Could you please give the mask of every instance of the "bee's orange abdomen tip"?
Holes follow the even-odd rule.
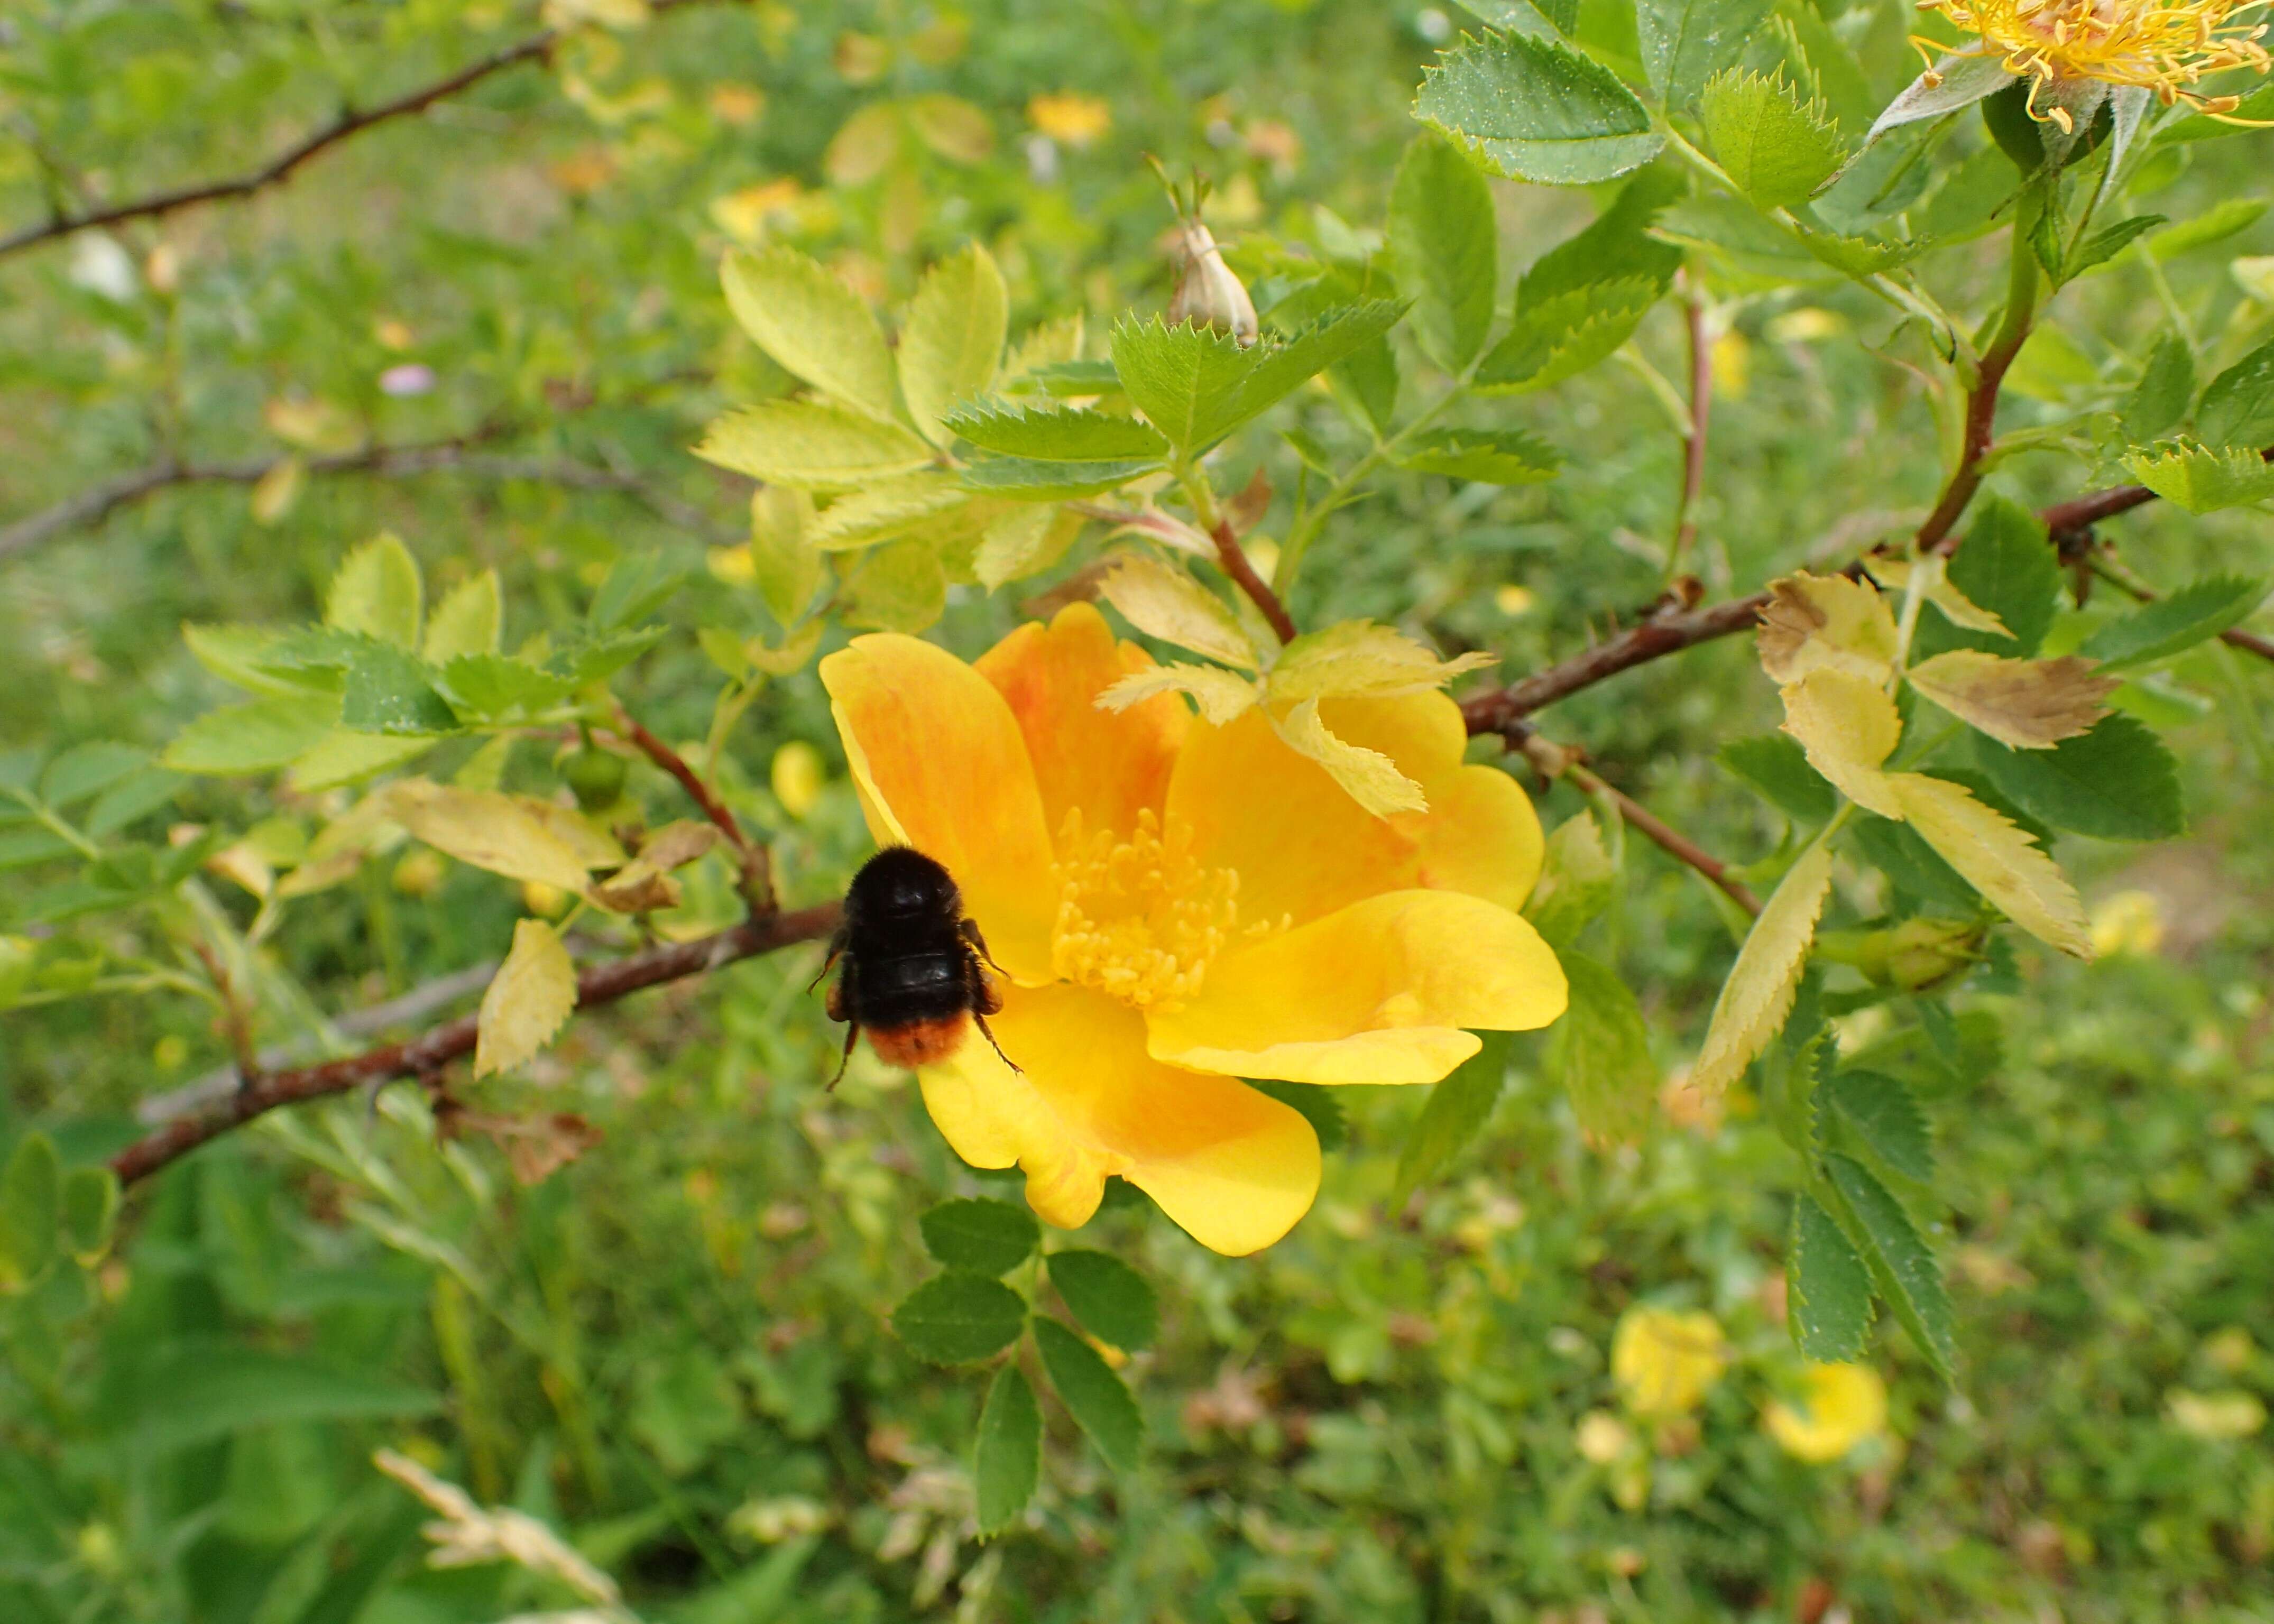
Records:
[[[967,1036],[969,1025],[968,1017],[960,1011],[951,1016],[887,1027],[869,1026],[866,1029],[870,1046],[878,1057],[889,1064],[914,1068],[939,1063],[953,1054]]]

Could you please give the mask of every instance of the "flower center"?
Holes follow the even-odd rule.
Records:
[[[1053,875],[1060,891],[1052,937],[1052,969],[1060,979],[1095,989],[1140,1009],[1174,1009],[1198,993],[1213,957],[1239,938],[1268,932],[1269,924],[1239,928],[1237,874],[1230,868],[1203,867],[1192,853],[1190,830],[1179,822],[1166,827],[1151,809],[1141,810],[1133,836],[1121,841],[1111,830],[1088,831],[1079,808],[1070,809],[1059,836]]]

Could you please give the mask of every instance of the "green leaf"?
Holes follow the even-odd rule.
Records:
[[[1465,155],[1435,134],[1425,132],[1408,145],[1392,183],[1385,240],[1399,290],[1412,306],[1415,335],[1429,358],[1448,372],[1458,372],[1481,350],[1492,326],[1498,285],[1497,228],[1489,187],[1481,173]]]
[[[821,578],[822,560],[811,537],[817,515],[809,492],[769,485],[752,495],[750,552],[756,583],[775,621],[786,628],[796,624],[811,602]]]
[[[96,1261],[110,1244],[123,1192],[117,1175],[106,1165],[75,1167],[64,1177],[60,1195],[61,1232],[74,1258],[84,1265]]]
[[[100,840],[122,831],[172,802],[185,781],[182,776],[168,769],[154,765],[144,768],[106,788],[85,817],[85,832]]]
[[[1830,784],[1809,764],[1802,747],[1788,734],[1778,733],[1733,741],[1718,750],[1715,760],[1798,823],[1815,825],[1827,822],[1837,809],[1837,795]]]
[[[0,831],[0,874],[78,854],[79,848],[62,835],[43,827],[34,826]]]
[[[2107,716],[2087,733],[2065,740],[2049,750],[2014,750],[1977,733],[1972,736],[1976,759],[1997,788],[2023,809],[2055,827],[2107,839],[2145,840],[2172,838],[2185,830],[2185,814],[2175,761],[2159,738],[2133,717],[2119,713]]]
[[[423,597],[418,565],[403,543],[391,533],[383,531],[350,553],[333,579],[327,595],[324,623],[340,631],[360,634],[411,650],[418,644]]]
[[[72,747],[49,762],[39,780],[38,798],[53,809],[66,809],[93,797],[149,763],[147,751],[121,743],[97,741]]]
[[[1150,1346],[1158,1330],[1158,1305],[1153,1288],[1141,1275],[1118,1259],[1097,1251],[1073,1249],[1048,1253],[1045,1261],[1050,1281],[1079,1324],[1098,1339],[1127,1353]]]
[[[1313,378],[1374,342],[1396,325],[1404,312],[1404,305],[1393,300],[1372,299],[1329,310],[1276,345],[1267,340],[1248,351],[1254,368],[1236,395],[1225,432],[1255,417]]]
[[[1854,1225],[1849,1237],[1864,1257],[1880,1292],[1939,1373],[1950,1380],[1954,1353],[1951,1311],[1938,1264],[1902,1206],[1867,1169],[1849,1157],[1834,1153],[1826,1158],[1826,1169]]]
[[[1644,67],[1663,105],[1676,110],[1688,107],[1713,76],[1737,63],[1772,11],[1771,0],[1638,0],[1635,14]]]
[[[1168,444],[1147,422],[1088,409],[1032,409],[987,402],[955,411],[945,421],[947,429],[975,447],[1007,457],[1053,462],[1154,461],[1166,455]]]
[[[1000,1533],[1017,1520],[1032,1497],[1039,1480],[1042,1419],[1030,1386],[1014,1364],[1005,1364],[994,1377],[981,1414],[974,1462],[977,1522],[983,1538]]]
[[[1508,333],[1484,359],[1476,373],[1475,387],[1482,393],[1518,393],[1547,387],[1586,370],[1609,356],[1624,343],[1663,291],[1663,284],[1643,277],[1626,277],[1586,285],[1519,308]]]
[[[1602,181],[1647,163],[1663,146],[1663,137],[1652,129],[1648,112],[1612,71],[1557,40],[1489,31],[1480,38],[1467,38],[1428,69],[1416,101],[1416,117],[1470,149],[1495,172],[1517,179],[1572,186]]]
[[[1788,1321],[1796,1347],[1806,1358],[1826,1363],[1852,1362],[1862,1358],[1872,1317],[1871,1288],[1866,1266],[1838,1224],[1812,1197],[1803,1192],[1796,1199],[1787,1271]]]
[[[2150,352],[2137,382],[2118,409],[2125,438],[2135,445],[2146,445],[2168,432],[2183,422],[2195,393],[2195,372],[2192,351],[2187,341],[2176,332],[2165,332]]]
[[[1396,459],[1400,466],[1412,471],[1488,484],[1510,485],[1538,483],[1553,478],[1563,465],[1563,456],[1554,447],[1523,430],[1442,429],[1412,436]]]
[[[407,763],[438,744],[440,735],[391,736],[336,728],[291,762],[285,785],[295,793],[305,794],[350,784]]]
[[[260,658],[282,641],[283,635],[272,628],[249,626],[184,623],[181,628],[184,643],[198,663],[220,680],[257,694],[290,696],[329,688],[332,685],[328,673],[268,667]]]
[[[1562,822],[1547,839],[1541,875],[1524,908],[1525,915],[1547,943],[1560,951],[1608,906],[1616,889],[1617,871],[1593,812],[1580,812]]]
[[[2274,443],[2274,341],[2256,348],[2214,378],[2205,389],[2196,414],[2195,432],[2204,445],[2216,449],[2262,450]]]
[[[576,684],[568,677],[510,657],[485,653],[460,656],[448,661],[434,679],[435,686],[463,721],[501,721],[541,712],[559,704],[573,692]]]
[[[50,1139],[36,1132],[20,1138],[0,1175],[0,1291],[22,1291],[44,1272],[57,1251],[61,1214],[61,1165]]]
[[[1054,1390],[1111,1466],[1120,1471],[1133,1470],[1139,1462],[1143,1434],[1142,1417],[1137,1403],[1120,1378],[1098,1352],[1073,1331],[1053,1318],[1037,1316],[1033,1325],[1036,1347]]]
[[[843,614],[847,624],[915,635],[936,623],[945,608],[947,585],[945,572],[937,550],[930,541],[920,538],[899,541],[870,550],[843,583],[847,601]]]
[[[2212,637],[2251,616],[2266,600],[2269,587],[2263,580],[2228,575],[2200,580],[2097,629],[2078,649],[2079,653],[2102,661],[2104,671],[2124,670],[2167,658]]]
[[[1348,1119],[1333,1087],[1275,1079],[1246,1079],[1250,1087],[1293,1109],[1311,1124],[1322,1152],[1330,1153],[1342,1149],[1348,1142]]]
[[[2007,656],[2034,656],[2056,615],[2062,583],[2060,569],[2043,523],[2032,512],[2000,496],[1982,502],[1975,523],[1948,565],[1948,580],[1969,602],[1999,616],[2012,636],[1956,628],[1930,605],[1923,615],[1917,650],[1922,657],[1957,648],[1971,648]]]
[[[1807,101],[1784,79],[1781,67],[1768,79],[1744,68],[1720,71],[1704,84],[1698,115],[1716,158],[1738,187],[1761,208],[1796,206],[1840,166],[1846,147],[1836,123],[1820,102]]]
[[[1512,1041],[1509,1033],[1480,1032],[1480,1049],[1432,1087],[1422,1112],[1402,1147],[1393,1182],[1390,1207],[1400,1209],[1412,1192],[1473,1139],[1488,1119],[1504,1086]]]
[[[1094,462],[1050,462],[1013,457],[991,457],[968,462],[958,473],[961,485],[973,492],[1018,501],[1052,502],[1109,492],[1161,469],[1158,461]]]
[[[2149,239],[2146,246],[2157,260],[2166,261],[2220,241],[2255,225],[2270,207],[2263,198],[2229,197],[2215,204],[2201,214],[2163,229]]]
[[[1570,1099],[1582,1132],[1594,1143],[1627,1142],[1638,1138],[1648,1121],[1660,1077],[1650,1051],[1646,1027],[1635,995],[1611,968],[1585,955],[1564,949],[1558,953],[1570,987],[1568,1011],[1556,1024],[1550,1041],[1550,1061]]]
[[[1495,28],[1549,37],[1570,34],[1577,25],[1580,0],[1543,0],[1537,6],[1529,0],[1460,0],[1465,9]]]
[[[722,266],[722,282],[730,310],[745,332],[781,366],[804,381],[877,420],[888,421],[895,415],[897,395],[892,359],[873,314],[858,296],[812,258],[787,246],[772,245],[757,252],[730,252]]]
[[[922,530],[932,534],[953,522],[947,516],[969,505],[972,492],[946,475],[928,471],[877,482],[832,500],[806,532],[817,551],[840,552],[855,550]]]
[[[358,1370],[329,1369],[303,1357],[216,1340],[200,1339],[163,1345],[132,1372],[131,1395],[109,1430],[117,1444],[147,1456],[218,1440],[245,1430],[297,1423],[339,1424],[352,1421],[400,1419],[433,1414],[442,1407],[433,1392]]]
[[[2064,283],[2114,258],[2139,237],[2164,223],[2165,216],[2150,214],[2120,221],[2095,232],[2073,246],[2062,259],[2057,281]]]
[[[925,274],[907,308],[897,352],[902,394],[917,425],[935,443],[945,445],[953,437],[942,425],[954,407],[982,396],[994,382],[1007,331],[1008,295],[1000,272],[985,249],[974,241],[936,265]]]
[[[270,697],[208,713],[192,722],[170,744],[161,758],[164,765],[185,773],[223,775],[248,774],[281,770],[322,740],[338,722],[342,706],[338,695],[305,693]]]
[[[1686,184],[1679,172],[1662,165],[1639,171],[1622,187],[1608,207],[1584,229],[1546,252],[1528,267],[1519,281],[1516,302],[1519,310],[1596,283],[1638,276],[1658,285],[1661,292],[1669,287],[1683,258],[1681,250],[1650,235],[1663,214],[1683,193]],[[1731,201],[1752,219],[1759,216]]]
[[[500,646],[502,627],[502,600],[499,578],[494,569],[486,569],[462,581],[443,598],[428,620],[420,650],[423,658],[438,665],[458,655],[493,652]]]
[[[1151,424],[1184,455],[1196,455],[1276,403],[1305,382],[1389,330],[1403,312],[1396,303],[1375,299],[1331,311],[1282,343],[1262,342],[1244,350],[1228,336],[1190,326],[1125,320],[1115,327],[1111,342],[1114,362],[1124,387]]]
[[[390,643],[365,643],[347,665],[341,716],[342,726],[352,730],[395,736],[427,735],[457,731],[459,725],[456,713],[434,685],[438,672],[408,650]]]
[[[1898,1079],[1867,1071],[1852,1070],[1838,1072],[1821,1086],[1820,1097],[1861,1142],[1893,1172],[1923,1183],[1931,1180],[1934,1167],[1931,1132],[1907,1085]]]
[[[927,1250],[942,1264],[998,1277],[1028,1259],[1040,1243],[1039,1227],[1028,1208],[1005,1202],[981,1199],[961,1199],[937,1204],[921,1215],[919,1224]]]
[[[1017,1292],[990,1275],[966,1269],[951,1268],[918,1286],[892,1313],[892,1330],[919,1359],[942,1365],[976,1362],[998,1353],[1016,1340],[1027,1321],[1028,1305]]]
[[[611,566],[594,595],[587,617],[593,633],[606,634],[633,627],[656,614],[686,583],[689,572],[656,551],[637,551],[622,553]]]
[[[2274,499],[2274,468],[2256,451],[2247,449],[2212,450],[2188,441],[2158,447],[2156,454],[2136,453],[2124,460],[2126,468],[2140,484],[2192,513],[2202,514]]]
[[[772,401],[730,412],[712,421],[695,453],[707,461],[764,481],[817,491],[856,487],[874,479],[914,472],[931,463],[931,454],[924,442],[905,429],[827,402]]]

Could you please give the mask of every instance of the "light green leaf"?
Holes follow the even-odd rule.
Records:
[[[999,1533],[1016,1521],[1032,1497],[1040,1477],[1041,1416],[1029,1385],[1014,1363],[1006,1363],[994,1377],[981,1415],[974,1460],[976,1521],[983,1538]]]
[[[892,359],[873,314],[862,299],[817,260],[787,246],[771,245],[756,252],[730,252],[722,266],[722,282],[730,309],[746,333],[781,366],[814,387],[876,420],[888,421],[895,416],[897,398]]]
[[[1596,183],[1641,166],[1658,153],[1664,139],[1651,128],[1649,114],[1612,71],[1558,41],[1511,34],[1487,33],[1465,41],[1428,70],[1417,98],[1416,116],[1477,154],[1490,169],[1511,178],[1567,185]]]
[[[2148,239],[2145,247],[2158,260],[2167,261],[2193,251],[2213,244],[2249,228],[2266,214],[2270,205],[2263,198],[2240,196],[2223,199],[2198,215],[2160,230]]]
[[[1050,1282],[1084,1330],[1123,1352],[1135,1352],[1151,1345],[1158,1331],[1158,1304],[1152,1286],[1131,1267],[1110,1254],[1081,1248],[1047,1253],[1045,1263]]]
[[[970,504],[972,493],[945,474],[926,471],[895,478],[883,479],[832,500],[805,532],[817,550],[825,553],[859,549],[926,529],[928,523]]]
[[[346,666],[340,722],[351,730],[396,736],[433,735],[457,731],[457,716],[434,686],[440,673],[409,650],[391,643],[365,641],[355,649]]]
[[[1472,1140],[1489,1118],[1504,1086],[1513,1038],[1507,1033],[1488,1031],[1478,1034],[1482,1047],[1433,1087],[1421,1112],[1400,1149],[1389,1203],[1393,1211],[1402,1208],[1410,1194]]]
[[[1016,501],[1055,502],[1110,492],[1161,469],[1159,462],[1051,462],[1014,457],[989,457],[968,462],[958,473],[962,485],[973,492]]]
[[[350,553],[332,581],[326,598],[325,624],[335,629],[368,635],[407,650],[418,645],[423,596],[418,564],[402,541],[390,532],[381,532]]]
[[[108,1166],[98,1164],[74,1168],[64,1175],[60,1189],[61,1236],[75,1259],[84,1266],[98,1261],[110,1245],[122,1196],[119,1178]]]
[[[977,581],[991,592],[1011,581],[1038,572],[1057,561],[1078,533],[1081,521],[1055,507],[1025,503],[989,521],[972,563]]]
[[[1492,325],[1498,285],[1497,228],[1489,187],[1481,173],[1465,155],[1435,134],[1425,132],[1409,145],[1397,169],[1389,206],[1386,243],[1400,293],[1412,304],[1415,334],[1427,357],[1449,372],[1457,372],[1482,350]]]
[[[1976,759],[1994,786],[2024,810],[2054,826],[2106,839],[2145,840],[2168,838],[2184,831],[2186,819],[2175,761],[2159,738],[2134,718],[2119,713],[2105,718],[2088,733],[2063,741],[2051,750],[2012,750],[1982,735],[1973,739]]]
[[[990,1275],[969,1270],[952,1268],[922,1284],[892,1312],[893,1332],[921,1360],[944,1365],[975,1362],[998,1353],[1018,1338],[1027,1320],[1028,1305],[1017,1292]]]
[[[493,568],[468,577],[447,594],[430,616],[419,652],[429,664],[440,665],[459,655],[494,652],[500,645],[502,626],[502,601],[499,578]]]
[[[1520,308],[1508,333],[1485,358],[1476,375],[1476,388],[1484,393],[1518,393],[1547,387],[1586,370],[1609,356],[1630,337],[1662,290],[1661,283],[1641,277],[1625,277],[1586,285]]]
[[[2126,459],[2125,467],[2141,485],[2192,513],[2202,514],[2274,499],[2274,468],[2257,451],[2242,448],[2217,452],[2197,444],[2183,441],[2159,448],[2157,455],[2136,453]]]
[[[1952,1315],[1939,1266],[1901,1203],[1865,1168],[1850,1158],[1834,1153],[1825,1160],[1831,1187],[1847,1209],[1849,1237],[1864,1258],[1880,1291],[1938,1372],[1950,1380],[1954,1356]]]
[[[269,667],[260,658],[281,641],[284,634],[265,627],[184,623],[181,628],[184,643],[198,663],[220,680],[254,693],[283,696],[331,690],[335,686],[328,672]]]
[[[1719,996],[1691,1079],[1693,1086],[1708,1097],[1715,1097],[1738,1077],[1781,1027],[1789,1011],[1832,878],[1828,850],[1819,842],[1806,848],[1788,871],[1751,929]]]
[[[1636,11],[1637,31],[1645,71],[1663,105],[1676,110],[1685,109],[1714,74],[1736,64],[1771,12],[1770,0],[1638,0]]]
[[[462,654],[443,666],[434,683],[463,719],[470,721],[494,721],[510,719],[545,711],[566,699],[576,687],[570,677],[510,657],[491,653]]]
[[[1840,1227],[1812,1197],[1803,1192],[1796,1198],[1787,1272],[1788,1321],[1796,1344],[1804,1357],[1822,1363],[1849,1363],[1862,1357],[1872,1317],[1871,1285],[1866,1266]]]
[[[1008,295],[1001,274],[987,251],[975,241],[933,267],[921,282],[906,312],[898,352],[902,393],[919,428],[937,444],[945,445],[953,437],[943,422],[957,405],[980,398],[994,382],[1006,335]]]
[[[1638,1139],[1649,1119],[1661,1077],[1651,1053],[1643,1014],[1633,993],[1611,968],[1582,953],[1559,949],[1558,956],[1569,982],[1570,1006],[1551,1035],[1550,1060],[1570,1101],[1583,1132],[1594,1143],[1625,1142]]]
[[[278,695],[207,713],[188,725],[161,757],[166,766],[191,774],[239,775],[281,770],[324,739],[338,723],[341,705],[338,695],[302,693]]]
[[[1442,429],[1411,436],[1396,461],[1410,471],[1442,475],[1452,478],[1506,485],[1538,483],[1553,478],[1564,464],[1562,453],[1543,440],[1522,430]]]
[[[51,1140],[43,1133],[33,1132],[19,1139],[0,1175],[0,1292],[19,1292],[45,1271],[57,1252],[62,1214],[62,1168]]]
[[[2103,661],[2103,670],[2114,671],[2148,665],[2171,657],[2214,636],[2254,614],[2268,598],[2268,585],[2263,580],[2228,575],[2200,580],[2098,628],[2079,647],[2078,653]]]
[[[1165,455],[1169,447],[1160,434],[1142,420],[1086,409],[1049,410],[986,402],[953,412],[945,422],[946,429],[978,448],[1005,456],[1052,462],[1106,462],[1155,460]]]
[[[1135,1401],[1120,1378],[1087,1342],[1055,1319],[1038,1316],[1034,1322],[1035,1345],[1054,1390],[1111,1466],[1120,1471],[1133,1470],[1139,1462],[1143,1434],[1142,1417]]]
[[[869,552],[844,583],[847,603],[843,615],[847,624],[913,635],[933,625],[945,609],[947,579],[937,547],[923,538],[909,538],[884,545]]]
[[[1197,455],[1310,380],[1389,330],[1402,313],[1401,305],[1375,299],[1332,310],[1283,342],[1266,341],[1244,350],[1230,337],[1192,326],[1124,320],[1114,330],[1111,342],[1115,366],[1127,393],[1149,422],[1186,455]]]
[[[1608,905],[1616,890],[1617,868],[1592,812],[1579,812],[1559,824],[1547,840],[1540,877],[1525,907],[1525,915],[1558,954]]]
[[[824,568],[811,533],[818,519],[810,493],[792,487],[769,485],[754,492],[751,500],[751,538],[749,545],[756,584],[775,620],[786,628],[796,623],[811,603]]]
[[[414,760],[439,742],[434,736],[397,737],[340,728],[332,731],[291,762],[284,782],[295,793],[310,794],[354,783]]]
[[[921,1214],[919,1225],[927,1251],[942,1264],[998,1277],[1027,1260],[1040,1243],[1040,1230],[1031,1212],[1024,1207],[991,1199],[960,1199],[937,1204]]]
[[[2196,414],[2195,432],[2204,445],[2216,449],[2263,450],[2274,442],[2274,341],[2256,348],[2214,378],[2205,389]]]
[[[733,411],[713,420],[695,453],[708,461],[761,480],[817,492],[860,486],[874,479],[914,472],[929,465],[933,458],[924,442],[905,429],[827,402],[774,401]]]
[[[1703,87],[1698,115],[1715,156],[1737,186],[1762,208],[1795,206],[1805,200],[1839,165],[1846,149],[1836,123],[1820,102],[1804,101],[1780,70],[1769,79],[1743,68],[1717,72]]]

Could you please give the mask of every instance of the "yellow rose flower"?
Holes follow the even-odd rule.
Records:
[[[1886,1419],[1886,1392],[1880,1376],[1870,1367],[1853,1364],[1812,1364],[1803,1372],[1798,1402],[1773,1400],[1764,1409],[1763,1422],[1766,1431],[1787,1453],[1807,1462],[1824,1463],[1841,1458],[1860,1443],[1884,1432]]]
[[[1724,1333],[1713,1316],[1702,1311],[1683,1312],[1645,1306],[1631,1309],[1623,1316],[1614,1335],[1611,1370],[1627,1409],[1638,1417],[1670,1420],[1693,1410],[1727,1367],[1728,1353]]]
[[[1981,53],[1995,56],[2008,72],[2032,79],[2032,109],[2038,110],[2044,88],[2082,81],[2153,92],[2166,106],[2180,101],[2214,115],[2232,110],[2239,99],[2233,95],[2203,97],[2191,88],[2206,74],[2236,66],[2267,72],[2269,54],[2259,41],[2268,30],[2263,19],[2237,20],[2238,14],[2258,9],[2254,0],[1924,0],[1924,8],[1940,11],[1955,26],[1978,36]],[[2070,116],[2058,106],[2048,106],[2039,115],[2068,129]]]
[[[1154,663],[1086,604],[1073,604],[1050,623],[1022,626],[973,665],[913,636],[865,635],[820,664],[857,793],[877,840],[914,846],[947,866],[1005,976],[1004,1009],[989,1022],[1016,1071],[978,1040],[918,1074],[928,1110],[953,1147],[972,1166],[1025,1169],[1029,1203],[1045,1222],[1071,1229],[1089,1220],[1111,1174],[1126,1177],[1202,1244],[1228,1255],[1246,1255],[1281,1238],[1312,1205],[1321,1175],[1318,1140],[1304,1116],[1239,1079],[1324,1083],[1434,1083],[1480,1048],[1470,1028],[1536,1029],[1563,1012],[1566,982],[1553,953],[1517,912],[1538,875],[1544,843],[1529,799],[1506,773],[1461,763],[1465,733],[1454,702],[1435,691],[1322,703],[1336,735],[1387,755],[1427,792],[1427,808],[1374,817],[1314,763],[1284,744],[1260,708],[1212,726],[1166,692],[1110,712],[1095,703],[1103,689]]]

